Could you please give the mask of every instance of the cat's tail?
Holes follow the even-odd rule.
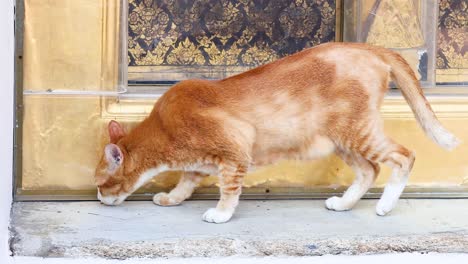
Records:
[[[429,103],[424,95],[419,82],[416,77],[413,71],[404,58],[395,52],[386,50],[384,54],[385,61],[391,65],[391,77],[397,84],[401,90],[404,97],[411,108],[418,122],[426,134],[436,143],[444,149],[451,150],[458,146],[460,142],[456,137],[445,128],[444,128],[435,115]]]

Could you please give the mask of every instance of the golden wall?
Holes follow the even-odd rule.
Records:
[[[118,31],[119,0],[47,0],[25,0],[24,69],[24,113],[22,125],[22,160],[18,194],[25,199],[30,195],[62,194],[93,195],[95,191],[93,183],[93,173],[103,147],[107,142],[106,127],[109,120],[116,119],[130,128],[149,113],[156,99],[145,95],[125,94],[118,97],[104,96],[102,92],[115,91],[118,77]],[[401,96],[388,96],[382,109],[387,133],[400,143],[417,152],[417,159],[409,184],[407,191],[438,192],[465,192],[468,188],[468,144],[463,144],[453,152],[447,152],[439,148],[426,137],[417,125],[409,108]],[[247,176],[245,180],[246,192],[259,194],[271,190],[271,194],[279,193],[283,194],[327,192],[349,185],[353,179],[352,171],[334,156],[310,162],[289,161],[263,168]],[[429,99],[441,121],[463,141],[468,142],[468,97],[465,92],[458,95],[430,95]],[[139,192],[153,192],[168,188],[176,183],[179,173],[169,173],[155,179]],[[216,177],[211,177],[202,183],[199,193],[215,192]],[[382,187],[390,172],[385,167],[376,183],[376,187]],[[43,95],[35,95],[29,91],[43,91]],[[64,95],[56,95],[57,90],[69,92]],[[87,91],[95,91],[94,95],[79,94]]]
[[[94,191],[93,178],[94,168],[99,159],[104,145],[108,143],[106,127],[109,120],[114,119],[124,123],[129,129],[148,114],[155,100],[115,98],[51,96],[26,96],[24,102],[25,106],[23,142],[23,166],[22,189],[31,191],[74,190]],[[463,144],[453,152],[447,152],[439,148],[426,137],[416,123],[409,108],[401,97],[386,99],[382,111],[385,121],[386,132],[398,142],[417,152],[417,160],[408,186],[419,187],[468,187],[468,144]],[[332,156],[321,160],[310,162],[289,161],[263,168],[247,176],[245,180],[245,187],[278,188],[299,188],[312,189],[316,187],[334,188],[349,185],[353,178],[352,171],[336,157]],[[444,124],[465,142],[468,142],[468,98],[441,98],[429,96],[431,103]],[[173,173],[154,180],[146,187],[146,191],[155,191],[161,188],[165,189],[177,182],[178,173]],[[381,188],[389,174],[389,170],[384,168],[376,184]],[[201,185],[208,188],[216,183],[216,178],[212,177]]]
[[[23,90],[35,92],[44,91],[49,92],[66,90],[82,91],[117,90],[117,86],[119,70],[119,32],[120,0],[81,0],[77,1],[67,0],[24,0],[24,11],[23,80]]]

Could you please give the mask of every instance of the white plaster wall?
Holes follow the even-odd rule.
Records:
[[[12,198],[12,171],[13,149],[13,118],[14,70],[14,0],[2,0],[0,3],[0,263],[9,263],[8,236],[8,228],[10,209]]]

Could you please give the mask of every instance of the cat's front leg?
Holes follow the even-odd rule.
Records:
[[[186,199],[190,197],[198,184],[202,179],[206,175],[196,172],[184,172],[179,181],[176,187],[168,193],[162,192],[154,195],[153,200],[154,203],[161,206],[173,206],[178,205]]]
[[[203,214],[202,219],[207,222],[214,223],[224,223],[230,220],[233,215],[236,208],[239,202],[239,197],[241,193],[242,185],[242,181],[244,176],[246,172],[246,168],[236,166],[234,167],[225,167],[221,170],[220,181],[220,199],[216,207],[217,208],[210,208]]]

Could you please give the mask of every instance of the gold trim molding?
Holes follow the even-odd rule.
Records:
[[[123,120],[127,118],[134,120],[139,120],[144,118],[150,113],[157,98],[151,98],[141,99],[123,96],[118,98],[109,98],[103,99],[102,110],[102,117],[105,119],[113,119],[117,118]],[[457,119],[468,119],[468,95],[426,95],[426,96],[438,118]],[[384,100],[381,110],[382,115],[384,119],[414,119],[414,115],[407,103],[401,95],[389,95]]]
[[[427,95],[428,100],[430,103],[434,111],[439,119],[468,119],[468,96],[435,96]],[[384,119],[413,119],[414,115],[410,108],[402,96],[396,96],[392,97],[388,97],[385,99],[381,109],[381,112]]]

